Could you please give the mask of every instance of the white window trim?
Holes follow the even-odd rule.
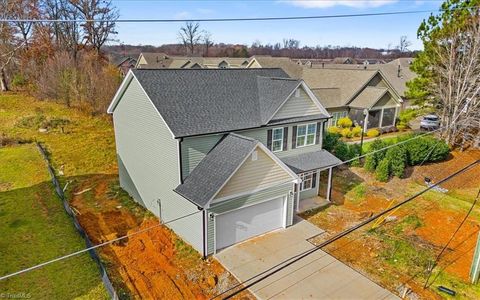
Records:
[[[271,144],[272,152],[280,152],[284,150],[284,136],[285,132],[283,127],[279,127],[277,128],[273,128],[272,131]],[[281,140],[279,139],[275,139],[274,138],[274,134],[275,130],[278,130],[279,128],[282,132],[282,136]],[[280,140],[281,142],[281,146],[279,150],[273,150],[274,145],[274,141],[277,141]]]
[[[314,172],[308,172],[300,174],[300,179],[301,177],[302,181],[300,184],[299,189],[300,192],[307,191],[313,189],[313,176]],[[310,181],[310,187],[305,189],[304,186],[305,182],[307,182],[304,178],[308,176],[311,176]]]
[[[307,124],[305,124],[297,125],[297,129],[296,136],[295,140],[296,148],[300,148],[315,145],[316,143],[317,134],[318,128],[317,123],[309,123]],[[305,140],[303,145],[298,145],[298,136],[299,138],[298,131],[300,126],[306,126]],[[315,127],[314,138],[312,143],[311,144],[307,144],[308,129],[308,126],[310,125],[314,125]]]

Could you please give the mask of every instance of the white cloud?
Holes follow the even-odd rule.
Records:
[[[202,14],[211,14],[215,11],[214,10],[205,8],[198,8],[197,11],[198,12]]]
[[[176,13],[174,16],[175,19],[185,19],[190,17],[191,16],[190,12],[186,11],[183,11]]]
[[[399,0],[288,0],[283,2],[289,3],[296,6],[307,8],[324,8],[336,6],[345,6],[358,8],[373,7],[379,7],[385,5],[391,4],[396,2]]]

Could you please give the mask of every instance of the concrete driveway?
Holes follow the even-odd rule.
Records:
[[[401,299],[396,296],[346,265],[322,251],[318,250],[312,254],[298,261],[251,287],[250,291],[259,299],[303,299],[307,298],[314,299]],[[286,229],[276,231],[228,248],[219,252],[215,256],[238,280],[243,281],[289,258],[313,247],[306,239],[322,233],[321,229],[305,220],[298,220],[296,224]]]

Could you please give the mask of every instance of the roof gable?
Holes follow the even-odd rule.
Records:
[[[291,174],[284,169],[278,162],[273,160],[258,144],[251,153],[246,158],[240,166],[217,194],[214,201],[240,194],[247,192],[258,191],[270,187],[274,185],[288,182],[294,179]]]
[[[316,115],[320,114],[325,113],[316,101],[309,96],[302,86],[298,86],[290,95],[288,99],[279,108],[275,114],[271,119],[283,119],[301,116]],[[297,96],[297,90],[299,91]]]
[[[176,192],[195,204],[200,207],[206,207],[211,201],[230,181],[237,173],[249,158],[253,151],[260,149],[286,172],[292,181],[298,180],[298,176],[294,173],[268,150],[265,146],[256,140],[236,134],[228,134],[207,154],[193,170],[183,183],[174,190]],[[255,162],[247,165],[240,174],[250,173]],[[238,185],[238,176],[232,183]],[[227,190],[233,191],[229,187]],[[272,166],[272,169],[277,168]]]

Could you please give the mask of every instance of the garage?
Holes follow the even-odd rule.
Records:
[[[286,204],[285,197],[279,197],[274,199],[270,200],[217,215],[215,219],[215,248],[218,250],[258,235],[260,235],[276,229],[285,227],[285,219],[286,221],[285,210]]]

